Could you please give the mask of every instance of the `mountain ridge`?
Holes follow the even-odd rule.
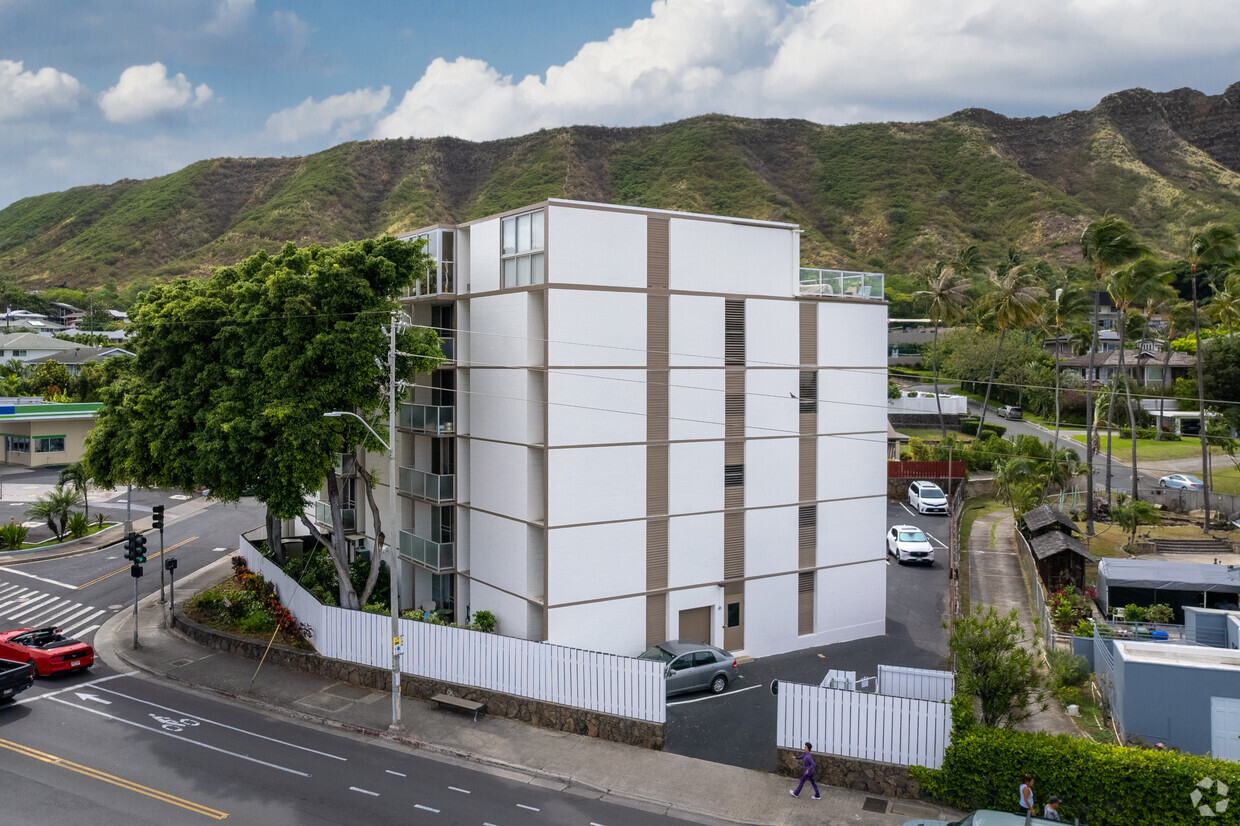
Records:
[[[908,272],[964,243],[977,243],[993,255],[1012,245],[1062,266],[1076,261],[1078,232],[1092,218],[1109,211],[1127,218],[1156,250],[1173,256],[1189,230],[1213,221],[1240,221],[1240,82],[1213,96],[1185,88],[1163,93],[1133,88],[1107,95],[1092,109],[1031,118],[1011,118],[983,109],[964,109],[934,121],[833,126],[800,119],[752,119],[707,114],[654,127],[571,126],[482,143],[448,137],[348,142],[299,158],[208,158],[161,177],[87,186],[25,198],[0,211],[0,273],[28,288],[200,275],[262,249],[275,250],[287,242],[325,244],[411,230],[436,222],[455,223],[554,197],[798,222],[803,228],[803,258],[811,265]]]

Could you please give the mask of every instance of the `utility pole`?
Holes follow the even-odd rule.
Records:
[[[389,358],[389,413],[388,446],[389,470],[388,476],[389,496],[389,534],[397,537],[397,468],[395,451],[397,390],[396,371],[398,311],[394,310],[391,315],[389,334],[390,341]],[[400,679],[400,660],[403,647],[399,628],[398,561],[397,544],[387,542],[390,580],[390,604],[392,643],[392,676],[393,686],[391,731],[399,730],[401,722]]]

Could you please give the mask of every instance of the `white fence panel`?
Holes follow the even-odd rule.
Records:
[[[946,671],[887,665],[879,664],[878,669],[878,694],[939,702],[947,700],[954,696],[954,674],[950,671]]]
[[[951,723],[950,707],[947,703],[832,689],[780,681],[778,698],[777,743],[780,747],[799,750],[805,742],[811,742],[818,752],[900,765],[919,765],[935,768],[941,767],[944,752],[949,742]]]
[[[401,660],[402,673],[656,723],[666,722],[666,703],[663,667],[660,663],[404,619],[397,623],[405,645]],[[297,619],[313,628],[313,644],[323,656],[385,669],[391,669],[391,617],[322,605],[241,536],[240,551],[251,568],[275,584],[280,600]]]

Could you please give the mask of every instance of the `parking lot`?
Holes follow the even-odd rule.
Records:
[[[763,771],[775,769],[776,701],[768,686],[775,679],[818,685],[829,669],[854,670],[859,678],[876,675],[878,663],[940,669],[947,666],[947,632],[942,623],[947,615],[949,594],[948,561],[946,550],[948,520],[946,516],[917,514],[902,503],[888,502],[887,527],[899,524],[915,525],[925,531],[935,550],[934,566],[898,565],[888,556],[886,635],[763,658],[740,667],[743,678],[729,686],[723,694],[696,693],[673,697],[668,704],[667,750],[675,753]],[[874,537],[877,554],[885,551],[884,535]]]

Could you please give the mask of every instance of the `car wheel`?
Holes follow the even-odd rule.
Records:
[[[727,678],[722,675],[717,675],[712,681],[710,687],[711,692],[715,694],[723,693],[727,685]]]
[[[1165,480],[1160,480],[1159,483],[1159,487],[1164,489],[1168,486]]]
[[[30,659],[27,663],[31,668],[35,677],[39,677],[40,675],[38,668],[34,660]]]

